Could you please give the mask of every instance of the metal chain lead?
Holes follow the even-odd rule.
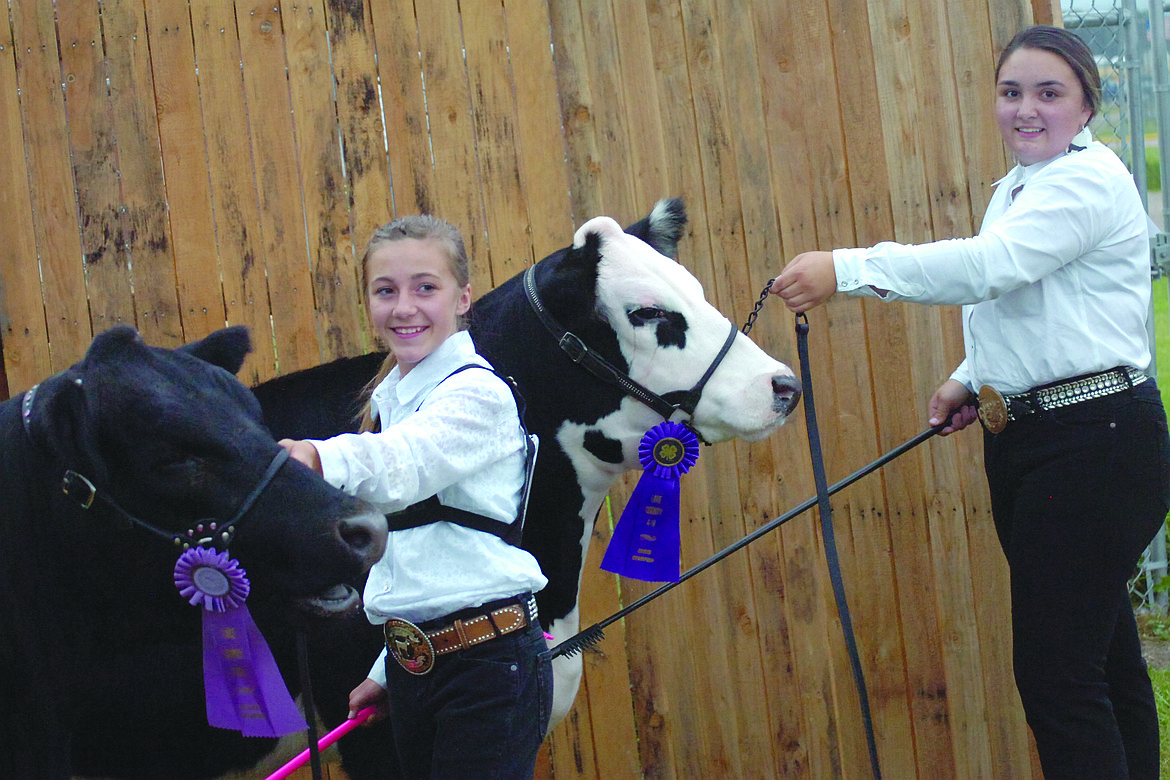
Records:
[[[770,288],[775,279],[773,278],[768,281],[764,287],[757,302],[741,330],[745,335],[750,333],[755,321],[759,314],[766,299],[770,293]]]

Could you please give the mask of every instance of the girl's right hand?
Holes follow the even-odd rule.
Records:
[[[367,678],[354,689],[349,696],[349,717],[354,718],[358,712],[370,706],[376,706],[376,712],[367,720],[364,726],[386,717],[391,713],[386,689],[374,680]]]
[[[280,439],[277,444],[289,451],[291,458],[302,463],[319,474],[323,474],[323,470],[318,452],[314,445],[308,441],[304,440]]]

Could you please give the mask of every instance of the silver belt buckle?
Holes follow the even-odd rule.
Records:
[[[978,416],[987,430],[994,434],[998,434],[1004,430],[1009,420],[1007,403],[1000,392],[988,385],[984,385],[978,391]]]
[[[428,673],[434,665],[435,651],[429,638],[419,627],[408,621],[396,618],[392,618],[385,623],[383,628],[386,645],[389,653],[402,668],[409,673],[420,676]]]

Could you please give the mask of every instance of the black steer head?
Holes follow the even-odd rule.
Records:
[[[222,524],[234,518],[281,450],[261,421],[259,405],[248,389],[234,378],[251,346],[246,330],[240,326],[219,331],[202,340],[174,350],[147,346],[132,328],[120,326],[96,336],[83,361],[37,386],[30,409],[28,430],[34,441],[49,449],[62,467],[82,474],[129,515],[168,533],[185,533],[199,525]],[[362,502],[340,493],[298,462],[285,460],[239,521],[229,547],[253,580],[253,593],[296,599],[300,605],[322,614],[354,607],[357,595],[339,585],[360,576],[383,552],[386,532],[384,518]],[[178,554],[165,539],[140,525],[125,529],[126,517],[100,500],[72,527],[99,550],[138,550],[139,556],[156,555],[164,568]]]

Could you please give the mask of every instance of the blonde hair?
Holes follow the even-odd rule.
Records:
[[[469,261],[463,239],[458,229],[446,221],[432,215],[423,214],[400,217],[376,229],[368,242],[360,263],[363,287],[368,298],[368,265],[371,254],[384,244],[405,239],[430,240],[438,244],[445,252],[450,270],[460,288],[469,284],[470,274]],[[376,430],[380,427],[373,417],[372,392],[388,375],[397,363],[393,352],[389,352],[375,376],[362,390],[362,407],[359,417],[359,431],[363,432]],[[461,317],[458,325],[461,330],[467,327],[466,319]]]

